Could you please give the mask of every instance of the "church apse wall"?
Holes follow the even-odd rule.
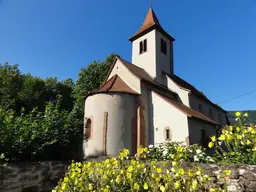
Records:
[[[126,148],[132,151],[133,146],[132,139],[132,132],[134,126],[136,126],[136,121],[134,125],[134,120],[137,115],[137,96],[135,95],[123,93],[105,93],[101,94],[97,94],[90,96],[86,99],[85,106],[85,121],[88,121],[89,117],[91,120],[91,132],[89,135],[88,142],[84,141],[83,148],[84,153],[84,157],[91,156],[96,156],[109,155],[107,156],[117,155],[121,149]]]

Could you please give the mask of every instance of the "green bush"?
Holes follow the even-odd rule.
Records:
[[[175,161],[168,163],[165,161],[158,163],[157,160],[148,160],[146,161],[138,159],[126,160],[130,151],[126,150],[121,151],[120,156],[108,159],[104,161],[98,162],[76,163],[72,163],[65,177],[52,192],[68,192],[97,191],[108,192],[112,191],[116,192],[137,191],[159,191],[163,192],[166,191],[170,192],[197,191],[209,191],[213,192],[222,191],[226,191],[226,178],[231,172],[227,170],[221,173],[218,178],[218,182],[213,182],[209,176],[202,173],[202,169],[199,167],[194,167],[188,170],[185,170],[179,166],[179,162]],[[146,158],[149,151],[148,148],[139,148],[139,155]]]
[[[74,111],[70,112],[64,111],[60,111],[57,103],[56,107],[53,103],[48,103],[45,108],[45,112],[40,112],[35,109],[27,114],[22,111],[20,116],[16,116],[14,110],[11,109],[7,110],[0,108],[0,154],[4,154],[6,158],[11,161],[26,160],[58,160],[70,158],[75,158],[72,154],[74,147],[77,151],[77,146],[81,141],[82,134],[81,131],[81,124],[75,120],[76,112]],[[68,155],[71,155],[69,158]]]

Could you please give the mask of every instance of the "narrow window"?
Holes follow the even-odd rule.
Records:
[[[171,135],[171,129],[168,127],[167,126],[164,130],[164,136],[166,141],[171,141],[172,136]]]
[[[140,51],[139,49],[140,54],[141,54],[147,51],[147,40],[146,39],[140,42]]]
[[[144,47],[143,51],[146,52],[147,50],[147,40],[145,38],[143,46]]]
[[[203,113],[203,108],[202,104],[199,104],[198,109],[200,113]]]
[[[161,40],[161,52],[166,55],[167,55],[167,46],[166,42],[162,39]]]
[[[85,131],[86,134],[86,139],[89,139],[91,136],[91,122],[92,124],[90,117],[88,120],[87,118],[86,124],[86,128],[85,126],[86,132]]]
[[[143,42],[140,42],[140,54],[144,53],[143,52]]]

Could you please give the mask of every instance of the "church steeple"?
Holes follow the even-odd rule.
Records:
[[[138,31],[129,39],[132,43],[132,63],[142,68],[150,74],[154,78],[161,83],[163,80],[163,72],[169,74],[173,74],[173,44],[174,38],[169,35],[162,27],[155,13],[151,7],[150,7],[142,25]]]
[[[159,21],[153,9],[150,7],[147,14],[141,27],[141,28],[128,40],[133,41],[142,36],[150,31],[154,29],[157,29],[165,34],[170,40],[174,41],[174,38],[173,38],[166,32],[164,30],[161,26]]]

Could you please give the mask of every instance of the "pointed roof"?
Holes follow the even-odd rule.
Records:
[[[151,7],[150,8],[145,18],[144,22],[141,27],[141,28],[128,40],[133,41],[142,36],[148,32],[154,29],[158,29],[161,32],[169,39],[172,41],[174,41],[174,38],[169,35],[161,26],[159,21],[155,13]]]
[[[131,89],[118,75],[115,75],[112,77],[107,81],[97,90],[92,93],[96,93],[111,92],[119,92],[133,94],[138,94],[138,93]]]

